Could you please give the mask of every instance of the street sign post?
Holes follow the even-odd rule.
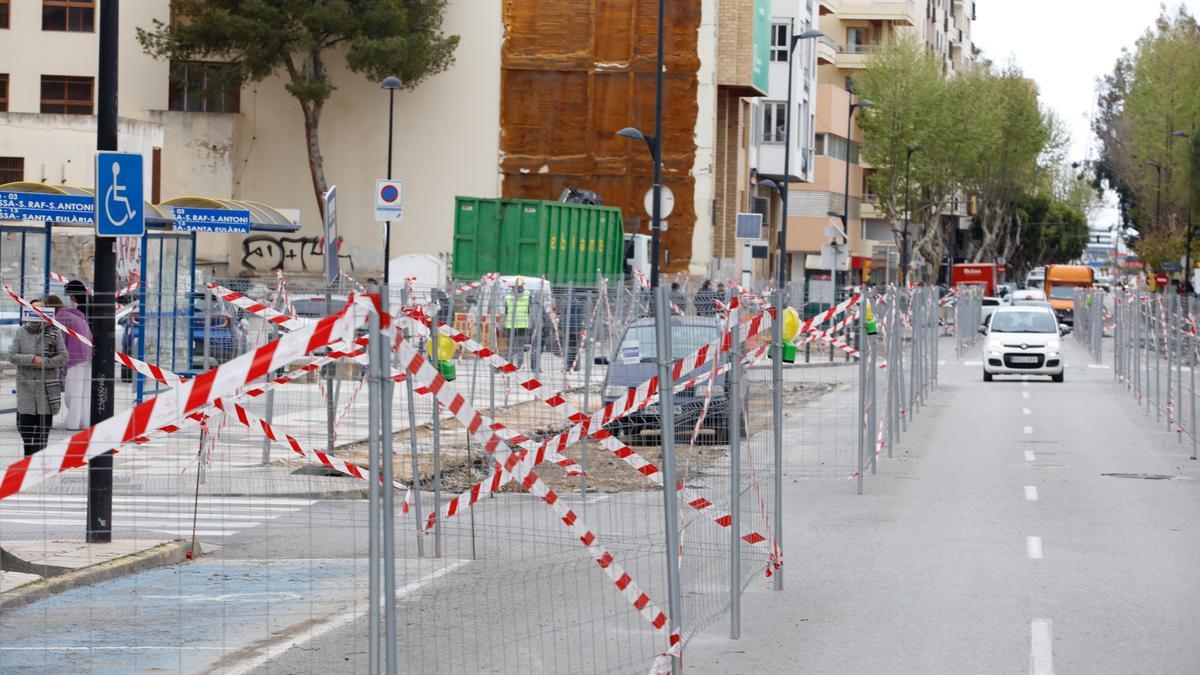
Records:
[[[96,156],[95,214],[96,234],[105,237],[128,236],[144,236],[145,224],[143,174],[143,159],[141,154],[101,151]]]
[[[323,199],[324,207],[324,251],[326,280],[329,285],[334,284],[340,275],[339,261],[338,257],[340,245],[338,238],[336,212],[336,186],[331,186],[325,194]]]
[[[89,196],[15,192],[0,192],[0,220],[49,222],[79,224],[92,224],[95,205],[94,198]]]
[[[402,220],[403,212],[403,202],[404,188],[403,181],[381,179],[376,181],[375,202],[375,220],[379,222],[389,222]]]
[[[758,239],[762,237],[763,216],[759,213],[739,213],[736,215],[735,228],[735,238],[740,239]]]
[[[182,231],[233,233],[250,233],[250,213],[246,210],[232,210],[178,207],[173,209],[174,223],[174,229]]]

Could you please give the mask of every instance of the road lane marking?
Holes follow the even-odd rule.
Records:
[[[1022,413],[1025,415],[1031,415],[1031,410],[1028,408],[1022,408]]]
[[[968,360],[970,361],[964,361],[962,365],[970,367],[973,366],[981,366],[983,362],[979,361]]]
[[[1037,488],[1034,486],[1025,486],[1024,489],[1025,499],[1028,501],[1038,501],[1039,497]]]
[[[363,602],[343,613],[333,616],[309,626],[293,637],[285,635],[268,647],[251,647],[258,653],[253,657],[221,670],[227,675],[245,675],[269,663],[291,649],[305,644],[356,620],[368,611],[370,603]],[[456,560],[397,589],[395,596],[399,599],[418,590],[423,586],[470,562],[466,560]]]
[[[1031,623],[1031,641],[1029,675],[1054,675],[1052,655],[1052,621],[1048,619],[1034,619]]]
[[[1042,543],[1042,538],[1035,536],[1027,536],[1027,553],[1029,558],[1033,560],[1039,560],[1043,558]]]
[[[1034,429],[1030,426],[1024,426],[1023,431],[1024,434],[1032,434]]]
[[[1024,452],[1025,460],[1028,462],[1032,462],[1036,461],[1035,453],[1028,450]]]
[[[1028,391],[1022,391],[1022,398],[1025,399],[1029,399],[1030,395]]]
[[[939,366],[944,366],[946,362],[943,360],[939,360],[938,363]]]
[[[1089,364],[1088,367],[1090,369],[1106,369],[1110,368],[1110,366],[1101,364]]]

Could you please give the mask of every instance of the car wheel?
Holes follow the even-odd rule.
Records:
[[[983,381],[986,382],[992,382],[993,380],[993,375],[985,370],[984,372],[983,370]]]
[[[1051,376],[1053,382],[1060,383],[1064,381],[1065,371]]]

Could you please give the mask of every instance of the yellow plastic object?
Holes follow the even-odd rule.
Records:
[[[783,312],[782,339],[786,342],[790,342],[795,339],[798,334],[801,324],[800,317],[796,309],[792,307],[786,307]]]
[[[866,333],[869,335],[875,335],[878,331],[871,304],[867,301],[865,311]]]
[[[455,355],[458,346],[456,342],[450,338],[444,335],[438,335],[437,356],[440,362],[452,359]],[[427,351],[432,358],[433,354],[433,341],[427,342]]]

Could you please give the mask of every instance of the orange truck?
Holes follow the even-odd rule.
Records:
[[[1076,265],[1047,265],[1045,269],[1044,289],[1048,300],[1051,304],[1060,323],[1073,325],[1075,289],[1092,287],[1094,283],[1094,271],[1091,267]]]

